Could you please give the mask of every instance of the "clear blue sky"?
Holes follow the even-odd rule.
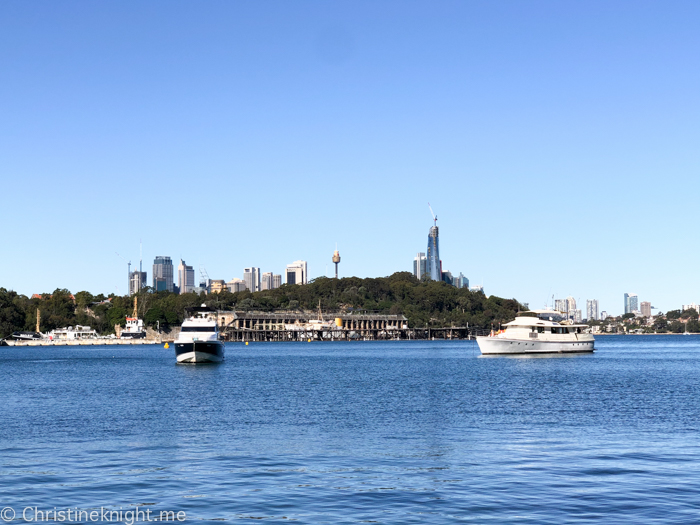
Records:
[[[332,272],[331,254],[338,242],[341,276],[382,276],[412,268],[412,257],[426,249],[430,202],[439,218],[443,267],[484,285],[487,293],[516,298],[538,308],[550,297],[599,298],[601,310],[621,314],[624,292],[634,292],[664,311],[700,299],[697,266],[700,255],[694,232],[698,218],[700,131],[700,1],[533,1],[381,2],[346,1],[206,2],[0,2],[0,168],[4,237],[0,285],[27,294],[57,289],[126,293],[126,265],[115,252],[137,263],[140,238],[150,280],[153,256],[164,254],[207,269],[211,278],[231,279],[251,265],[280,274],[294,259],[307,259],[311,278]]]

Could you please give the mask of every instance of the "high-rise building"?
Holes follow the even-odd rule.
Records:
[[[700,306],[694,303],[693,303],[682,305],[681,313],[688,310],[693,309],[697,312],[700,313]]]
[[[273,274],[273,289],[279,288],[281,286],[282,282],[282,278],[281,274]]]
[[[307,262],[300,260],[286,266],[286,284],[308,284]]]
[[[439,255],[439,230],[437,226],[437,217],[434,220],[434,225],[430,228],[429,233],[426,256],[426,272],[431,280],[438,281],[442,280],[442,267]]]
[[[420,280],[421,278],[426,272],[427,259],[425,253],[419,252],[413,261],[413,274],[416,278]]]
[[[638,298],[637,294],[632,294],[624,293],[624,314],[632,313],[638,310]]]
[[[455,278],[455,286],[458,288],[469,288],[469,280],[460,272],[459,276]]]
[[[603,321],[604,321],[609,317],[607,311],[602,311],[600,314],[600,320]]]
[[[244,280],[247,287],[249,291],[254,292],[260,291],[260,268],[254,267],[244,268]]]
[[[651,306],[652,308],[651,302],[645,301],[640,303],[640,307],[642,316],[647,317],[651,317]]]
[[[568,311],[568,304],[566,299],[557,299],[555,300],[554,309],[562,314],[566,314]]]
[[[247,290],[245,281],[238,278],[234,278],[226,284],[227,288],[228,288],[229,292],[234,293]]]
[[[261,283],[261,290],[269,290],[273,289],[273,276],[272,272],[266,272],[262,274]]]
[[[574,323],[581,323],[582,321],[582,312],[579,308],[570,312],[570,316]]]
[[[211,279],[209,284],[210,292],[211,293],[219,293],[227,289],[227,288],[226,284],[224,280],[221,280]]]
[[[566,298],[567,306],[567,311],[569,315],[569,318],[573,316],[577,308],[575,299],[571,296],[570,296]]]
[[[442,281],[443,281],[450,285],[454,285],[454,279],[450,271],[444,271],[446,272],[442,272]]]
[[[132,295],[138,292],[142,288],[146,286],[147,278],[147,272],[135,271],[130,273],[129,288],[129,294]]]
[[[153,270],[153,287],[155,291],[166,291],[173,292],[174,287],[173,276],[173,266],[171,258],[167,256],[158,256],[154,259]]]
[[[195,275],[193,267],[186,265],[184,260],[181,259],[178,268],[178,285],[180,294],[190,293],[190,292],[194,291],[195,285]]]
[[[597,299],[587,300],[586,304],[587,318],[588,321],[599,320],[599,303]]]

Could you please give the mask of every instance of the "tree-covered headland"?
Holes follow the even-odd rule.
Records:
[[[411,328],[462,326],[485,328],[512,320],[517,311],[526,309],[514,299],[505,299],[454,287],[442,282],[417,280],[410,272],[399,272],[387,277],[375,278],[318,278],[306,285],[283,285],[279,288],[252,293],[248,291],[233,293],[227,291],[210,294],[178,294],[145,288],[137,294],[138,314],[147,326],[165,331],[183,322],[185,308],[202,304],[222,310],[264,311],[268,312],[284,310],[299,311],[317,310],[319,305],[324,312],[351,311],[405,315]],[[35,330],[37,308],[41,314],[41,331],[45,332],[65,326],[89,325],[102,334],[113,333],[115,325],[124,326],[126,317],[133,312],[133,296],[96,295],[83,291],[74,294],[64,289],[58,289],[50,293],[28,297],[0,287],[0,337],[6,337],[16,330]]]

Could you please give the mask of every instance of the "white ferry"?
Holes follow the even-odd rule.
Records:
[[[559,312],[547,310],[519,313],[515,320],[504,325],[505,329],[487,336],[476,337],[482,355],[544,354],[567,353],[589,353],[594,352],[594,338],[586,324],[569,324]]]
[[[188,315],[182,324],[180,332],[174,343],[177,363],[217,363],[224,360],[224,343],[219,340],[219,333],[216,312],[203,305],[199,307],[185,309]]]

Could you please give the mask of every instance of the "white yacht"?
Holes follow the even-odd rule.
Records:
[[[71,326],[64,328],[58,328],[52,331],[48,335],[48,339],[55,341],[68,341],[95,340],[100,338],[96,331],[89,326],[76,325],[75,328]]]
[[[547,310],[519,313],[513,321],[504,325],[505,329],[487,336],[477,337],[477,342],[483,355],[542,354],[569,353],[589,353],[594,351],[594,338],[586,324],[569,324],[559,312]]]
[[[199,307],[186,309],[187,316],[182,325],[180,332],[174,343],[177,363],[217,363],[224,360],[224,343],[219,340],[219,333],[216,312],[203,305]]]

